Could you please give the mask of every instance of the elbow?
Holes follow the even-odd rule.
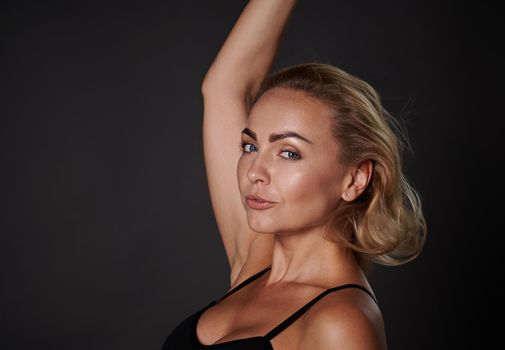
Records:
[[[244,97],[251,93],[251,89],[254,84],[251,84],[248,80],[241,76],[230,76],[224,75],[212,70],[209,70],[201,82],[201,92],[203,96],[215,95],[217,94],[220,96],[225,95],[229,95],[237,97]]]
[[[206,76],[201,83],[201,87],[200,90],[202,94],[202,95],[206,95],[208,92],[210,88],[209,87],[209,83],[207,77],[208,76]]]
[[[227,89],[222,89],[225,87],[223,83],[215,80],[210,79],[207,77],[202,81],[201,86],[201,92],[203,96],[208,96],[213,94],[218,91],[223,92],[227,91],[225,90]]]
[[[213,92],[217,90],[219,85],[223,86],[223,77],[220,76],[213,71],[215,70],[209,69],[203,79],[201,83],[201,94],[206,95]]]
[[[204,97],[212,98],[217,97],[226,97],[234,99],[246,99],[247,94],[247,90],[245,87],[228,82],[224,81],[204,81],[201,85],[201,92]]]
[[[204,94],[208,92],[210,83],[209,74],[207,73],[204,77],[201,83],[201,93]]]

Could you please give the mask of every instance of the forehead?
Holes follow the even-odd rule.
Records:
[[[297,132],[315,142],[322,137],[330,137],[331,118],[329,116],[329,109],[325,104],[301,91],[283,88],[273,88],[265,93],[256,103],[251,110],[248,120],[248,127],[258,133],[258,137],[263,138],[269,136],[261,134],[288,130]]]

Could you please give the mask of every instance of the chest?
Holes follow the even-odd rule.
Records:
[[[253,295],[254,293],[242,293],[238,295],[233,295],[206,309],[199,317],[196,324],[196,332],[199,342],[205,345],[221,343],[241,339],[262,336],[266,335],[277,326],[284,322],[321,290],[317,288],[307,288],[303,289],[292,290],[286,289],[279,292],[264,293],[260,295]],[[303,333],[304,325],[310,319],[310,313],[306,312],[291,323],[277,335],[271,339],[271,344],[275,350],[296,349]]]

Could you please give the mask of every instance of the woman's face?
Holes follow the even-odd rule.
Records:
[[[249,227],[257,232],[270,233],[300,232],[307,228],[324,224],[330,212],[335,209],[343,191],[342,182],[346,170],[338,163],[339,148],[330,132],[330,120],[328,108],[317,100],[308,96],[302,92],[283,88],[275,88],[268,91],[259,99],[250,112],[247,127],[241,135],[244,149],[237,166],[237,175],[242,202],[246,211]],[[249,207],[245,197],[254,194],[276,203],[269,208],[260,210]],[[289,132],[297,133],[307,141],[295,137],[277,138],[273,135]]]

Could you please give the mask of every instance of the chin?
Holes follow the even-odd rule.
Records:
[[[276,232],[278,228],[275,223],[272,220],[263,218],[251,218],[248,214],[248,224],[251,230],[252,230],[259,233],[272,234]]]

